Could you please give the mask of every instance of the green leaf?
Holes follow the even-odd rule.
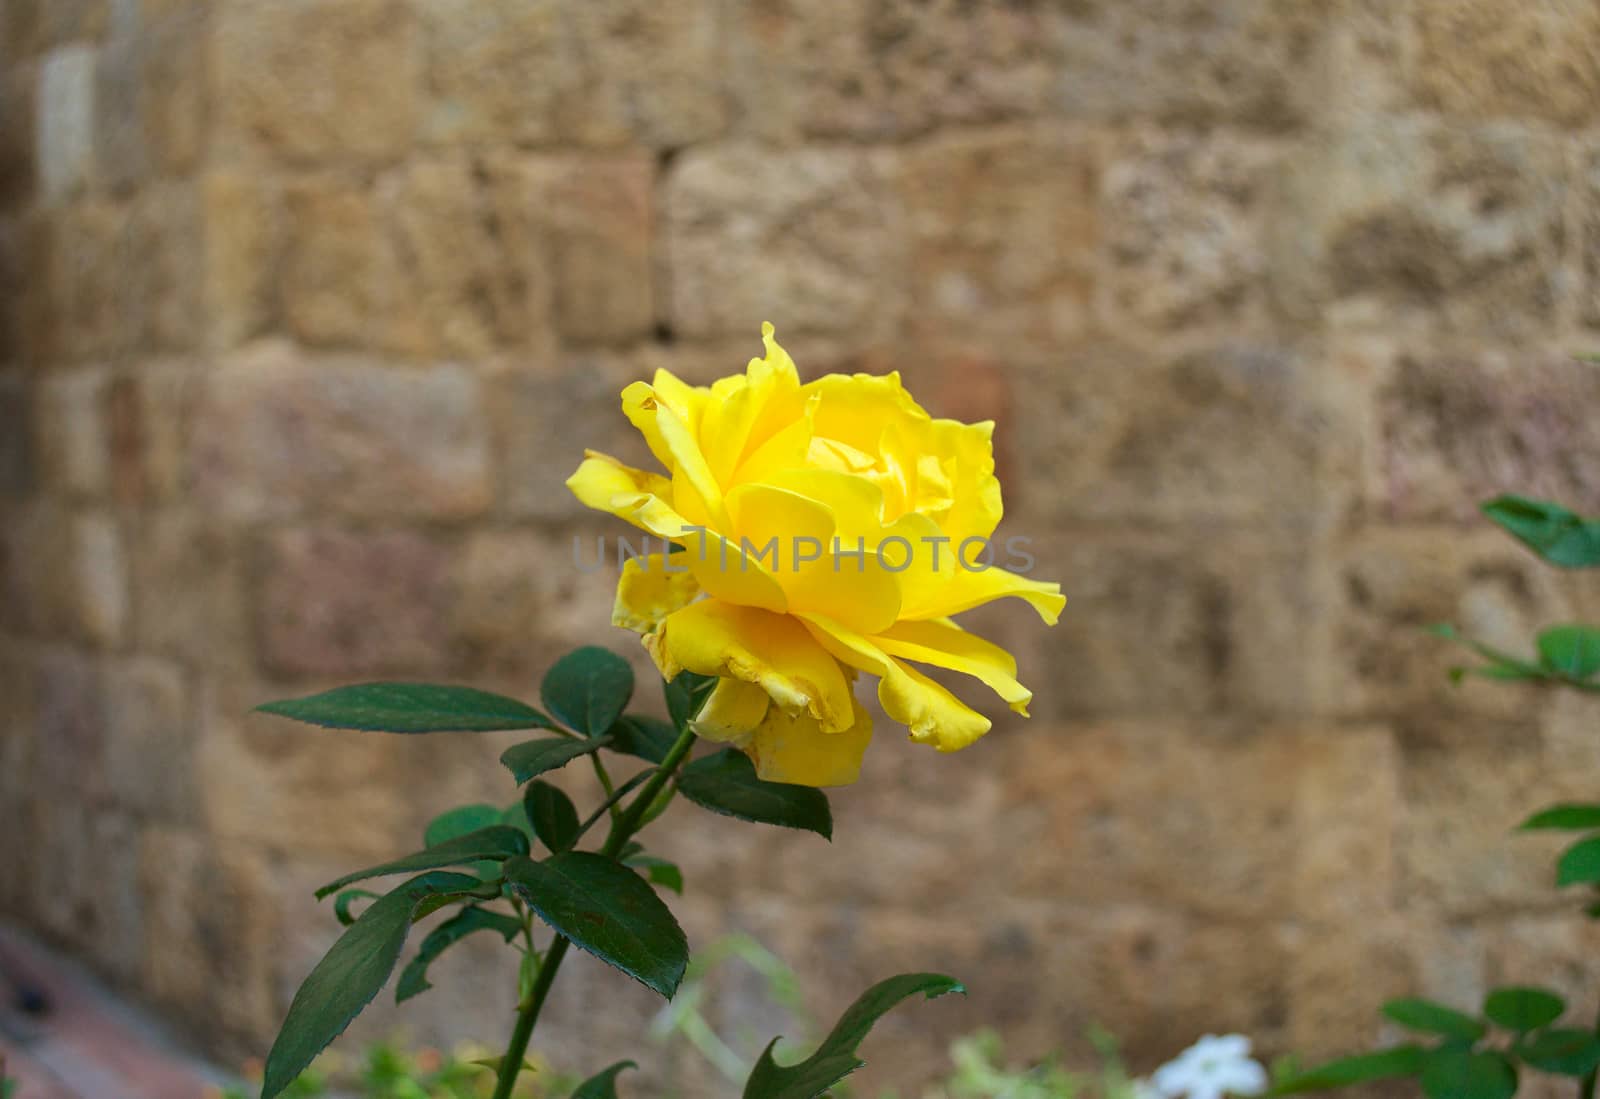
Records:
[[[1565,1009],[1565,1002],[1561,997],[1541,988],[1512,986],[1492,990],[1485,999],[1484,1014],[1492,1022],[1509,1030],[1524,1033],[1545,1027],[1559,1018]]]
[[[1600,670],[1600,628],[1580,625],[1562,625],[1545,630],[1538,635],[1537,644],[1542,664],[1552,672],[1570,680],[1586,680]]]
[[[374,683],[342,687],[304,698],[266,703],[256,709],[322,727],[402,733],[418,733],[452,731],[489,731],[555,727],[545,715],[519,701],[472,688],[408,683]]]
[[[594,752],[609,742],[609,738],[601,737],[596,739],[549,738],[526,742],[507,749],[500,758],[500,762],[512,772],[515,782],[520,785],[542,774],[559,768],[577,757]]]
[[[1548,670],[1537,664],[1530,663],[1480,642],[1464,637],[1452,625],[1441,623],[1428,627],[1427,632],[1434,636],[1459,644],[1484,658],[1488,663],[1480,666],[1451,668],[1449,673],[1452,681],[1458,683],[1468,675],[1499,680],[1543,680],[1549,678]]]
[[[1472,1041],[1482,1037],[1486,1028],[1482,1022],[1451,1008],[1423,999],[1406,998],[1388,1001],[1381,1009],[1384,1015],[1408,1029]]]
[[[634,684],[632,668],[620,657],[602,647],[586,646],[565,655],[548,672],[541,685],[541,699],[554,716],[571,728],[590,737],[598,737],[606,733],[622,712],[631,696]]]
[[[813,787],[769,782],[758,779],[750,759],[736,749],[725,749],[694,761],[682,768],[677,787],[686,798],[711,811],[750,821],[812,831],[831,839],[832,821],[827,796]]]
[[[527,839],[519,830],[503,825],[496,825],[457,838],[394,861],[351,873],[324,886],[315,893],[318,900],[356,881],[393,874],[409,873],[482,860],[502,860],[514,855],[525,855],[528,850]]]
[[[617,1099],[615,1084],[617,1076],[624,1070],[637,1067],[634,1061],[626,1060],[614,1064],[578,1086],[572,1094],[571,1099]]]
[[[1411,1076],[1421,1072],[1425,1050],[1413,1045],[1402,1045],[1378,1052],[1337,1059],[1297,1074],[1273,1087],[1270,1094],[1283,1095],[1335,1089],[1370,1081]]]
[[[681,896],[684,891],[684,879],[680,868],[672,862],[653,856],[642,854],[634,854],[621,859],[628,866],[643,869],[650,882],[676,892]]]
[[[402,971],[396,990],[396,1003],[403,1002],[433,987],[427,979],[428,966],[449,947],[474,932],[491,931],[501,934],[506,942],[512,942],[522,931],[522,924],[511,916],[469,904],[453,917],[437,926],[425,937],[417,954]]]
[[[441,814],[428,823],[424,832],[424,844],[428,847],[433,847],[503,822],[501,810],[486,804],[470,804],[451,809]]]
[[[543,920],[578,946],[670,999],[681,982],[689,955],[685,936],[668,908],[636,873],[611,860],[589,852],[574,851],[558,854],[538,863],[522,857],[508,860],[503,869],[508,886]]]
[[[1561,856],[1557,865],[1557,887],[1583,883],[1600,883],[1600,836],[1594,836],[1580,841],[1568,848]]]
[[[1429,1099],[1511,1099],[1517,1088],[1517,1073],[1514,1064],[1503,1054],[1497,1051],[1473,1052],[1469,1049],[1443,1048],[1426,1053],[1420,1076],[1421,1087]]]
[[[1521,830],[1562,830],[1581,831],[1600,828],[1600,805],[1570,804],[1557,805],[1535,813],[1519,826]]]
[[[773,1059],[772,1052],[780,1038],[769,1043],[748,1080],[743,1093],[744,1099],[814,1099],[866,1063],[858,1057],[856,1050],[878,1019],[902,1001],[918,993],[931,999],[953,992],[965,993],[965,987],[953,979],[939,974],[921,973],[902,975],[885,980],[872,987],[851,1005],[812,1056],[794,1065],[780,1067]]]
[[[1580,568],[1600,565],[1600,522],[1586,520],[1558,504],[1506,494],[1482,506],[1484,514],[1550,563],[1564,568]]]
[[[364,889],[356,888],[341,891],[335,899],[334,909],[336,917],[341,925],[347,927],[354,923],[356,918],[350,911],[350,904],[359,899],[377,899],[380,894]]]
[[[614,724],[608,734],[613,751],[635,756],[656,764],[663,762],[676,739],[676,732],[672,726],[658,719],[642,715],[625,715]]]
[[[1570,1028],[1553,1028],[1518,1041],[1513,1051],[1527,1064],[1537,1069],[1554,1074],[1581,1077],[1600,1067],[1600,1040],[1593,1032]]]
[[[266,1062],[262,1099],[272,1099],[291,1085],[316,1056],[341,1034],[388,980],[399,957],[416,910],[428,898],[477,887],[478,880],[464,875],[438,871],[415,877],[373,903],[335,943],[298,989]]]
[[[524,797],[524,807],[534,834],[553,854],[569,849],[575,842],[580,823],[576,808],[568,796],[556,787],[542,781],[535,781],[527,787]]]
[[[673,680],[664,683],[664,693],[670,718],[675,729],[683,727],[696,716],[717,683],[717,678],[690,672],[680,672]]]

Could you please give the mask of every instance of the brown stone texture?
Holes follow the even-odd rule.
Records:
[[[605,642],[652,678],[638,640],[609,627],[616,563],[593,571],[596,540],[635,532],[579,506],[563,484],[588,447],[648,465],[618,393],[661,368],[701,384],[741,369],[769,319],[805,373],[897,370],[934,415],[993,421],[1005,523],[1070,598],[1060,626],[1046,631],[1020,605],[982,608],[969,624],[1013,650],[1035,695],[1030,723],[985,700],[994,733],[953,759],[911,745],[883,722],[858,786],[835,792],[836,840],[736,824],[678,803],[650,846],[683,864],[690,893],[672,901],[694,945],[748,932],[796,965],[809,1007],[828,1017],[889,971],[941,969],[964,978],[972,995],[904,1008],[869,1046],[859,1094],[916,1094],[957,1033],[995,1025],[1019,1059],[1059,1047],[1087,1056],[1090,1024],[1110,1026],[1142,1070],[1207,1032],[1248,1031],[1265,1053],[1337,1054],[1393,1037],[1374,1012],[1383,997],[1417,991],[1470,1008],[1493,983],[1551,981],[1591,1015],[1595,934],[1549,885],[1554,842],[1509,831],[1542,803],[1595,797],[1594,707],[1587,700],[1446,675],[1465,655],[1426,633],[1437,622],[1517,653],[1546,625],[1600,617],[1600,590],[1583,574],[1550,570],[1480,519],[1482,499],[1515,490],[1600,512],[1600,301],[1600,8],[1586,0],[91,0],[2,0],[0,16],[0,913],[66,946],[229,1060],[262,1055],[301,978],[338,929],[310,891],[345,870],[413,849],[429,816],[459,802],[512,800],[498,755],[517,736],[396,737],[312,730],[253,712],[259,702],[379,677],[462,682],[529,698],[548,664],[576,644]],[[573,1072],[636,1056],[640,1094],[732,1094],[687,1044],[637,1041],[659,1006],[651,994],[585,957],[563,974],[535,1045]],[[346,1046],[407,1026],[423,1042],[501,1041],[516,988],[491,942],[469,941],[440,962],[431,995],[396,1010],[383,996]],[[743,1055],[804,1028],[730,965],[703,1006]],[[559,782],[592,805],[590,774],[575,766]]]

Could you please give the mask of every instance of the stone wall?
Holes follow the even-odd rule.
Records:
[[[876,0],[860,4],[757,0],[3,0],[0,117],[0,911],[70,945],[227,1057],[263,1051],[299,979],[336,929],[309,889],[341,869],[410,847],[428,814],[459,799],[510,798],[497,737],[400,739],[309,731],[247,713],[255,702],[370,676],[450,678],[526,694],[555,653],[598,636],[644,663],[629,635],[608,632],[609,579],[572,568],[569,537],[617,529],[584,514],[560,485],[587,445],[641,457],[617,408],[620,387],[661,364],[702,380],[741,368],[768,318],[806,371],[898,368],[936,413],[996,419],[1011,533],[1027,534],[1071,601],[1053,632],[1018,606],[979,616],[1018,650],[1037,705],[953,759],[881,736],[859,786],[838,794],[835,844],[681,813],[667,848],[691,882],[680,911],[694,943],[745,928],[798,964],[817,1009],[832,1012],[876,976],[932,967],[965,977],[974,992],[894,1016],[873,1048],[872,1083],[924,1078],[949,1035],[987,1022],[1032,1054],[1106,1023],[1141,1065],[1219,1027],[1313,1056],[1378,1038],[1374,1004],[1404,989],[1470,1001],[1504,977],[1554,980],[1591,1010],[1594,939],[1550,888],[1549,843],[1507,834],[1522,812],[1600,783],[1593,709],[1504,687],[1447,685],[1448,654],[1418,628],[1445,619],[1515,649],[1540,625],[1600,610],[1595,585],[1544,569],[1473,516],[1479,497],[1520,488],[1600,511],[1600,374],[1569,356],[1600,341],[1600,10],[1588,0]],[[582,961],[563,977],[544,1046],[568,1066],[597,1068],[655,1008],[649,993]],[[407,1014],[430,1039],[504,1034],[512,989],[472,943],[439,965],[437,990]],[[758,1039],[785,1024],[731,977],[716,1010]],[[652,1079],[715,1095],[690,1053],[646,1050]]]

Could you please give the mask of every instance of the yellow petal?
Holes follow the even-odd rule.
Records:
[[[635,381],[622,390],[622,406],[624,414],[644,438],[652,453],[663,466],[669,470],[674,469],[674,460],[671,452],[660,432],[656,420],[657,399],[653,387],[643,381]]]
[[[626,466],[611,456],[588,450],[584,461],[565,483],[577,499],[586,506],[611,513],[640,525],[631,514],[639,496],[648,495],[665,499],[670,496],[671,486],[668,480],[656,474]],[[678,537],[678,531],[669,536]]]
[[[711,599],[693,603],[667,618],[647,644],[665,678],[671,679],[684,669],[703,675],[735,678],[760,685],[777,705],[790,712],[810,712],[828,732],[848,728],[852,720],[851,692],[844,670],[795,617]]]
[[[871,716],[853,699],[854,721],[848,729],[833,733],[823,732],[816,720],[807,715],[792,717],[773,707],[743,749],[755,764],[758,777],[766,781],[819,787],[848,785],[858,781],[862,758],[873,735]]]
[[[618,585],[612,618],[613,624],[642,634],[654,631],[663,619],[690,603],[700,592],[699,584],[687,568],[682,554],[651,553],[640,557],[630,557],[624,561]]]
[[[755,683],[729,678],[719,680],[694,721],[694,728],[697,735],[710,740],[726,743],[745,743],[766,717],[770,707],[770,698],[764,689]]]
[[[990,720],[971,709],[940,685],[886,653],[874,643],[835,621],[808,615],[803,621],[818,642],[840,661],[880,677],[878,697],[889,717],[907,726],[913,740],[934,745],[941,751],[954,751],[967,746],[985,734],[991,726]]]
[[[944,618],[1005,597],[1021,598],[1032,606],[1046,624],[1055,625],[1066,602],[1059,583],[1036,581],[996,566],[979,571],[956,565],[945,582],[924,593],[918,603],[908,603],[902,610],[902,619]],[[959,544],[954,542],[948,549],[959,550]],[[979,555],[969,551],[968,560]]]
[[[1017,669],[1015,660],[1006,650],[964,630],[949,620],[902,621],[870,640],[890,656],[960,672],[975,677],[987,685],[1016,712],[1025,716],[1032,693],[1015,678]]]

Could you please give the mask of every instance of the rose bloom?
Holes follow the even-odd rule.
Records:
[[[614,621],[637,632],[668,681],[684,670],[720,679],[694,722],[697,735],[742,748],[766,780],[821,786],[854,783],[872,731],[872,720],[852,694],[858,672],[878,677],[880,705],[915,741],[953,752],[983,736],[992,723],[912,665],[949,669],[976,678],[1023,716],[1032,693],[1016,680],[1016,662],[1007,651],[960,628],[949,616],[1003,597],[1021,597],[1052,625],[1065,603],[1059,587],[982,563],[982,550],[962,544],[991,537],[1002,515],[1001,487],[994,474],[991,421],[970,425],[929,416],[904,389],[898,375],[829,375],[801,385],[794,363],[765,324],[765,357],[749,361],[747,373],[692,387],[664,370],[623,390],[622,407],[667,474],[637,470],[592,450],[567,483],[579,500],[682,547],[682,552],[628,559],[619,582]]]

